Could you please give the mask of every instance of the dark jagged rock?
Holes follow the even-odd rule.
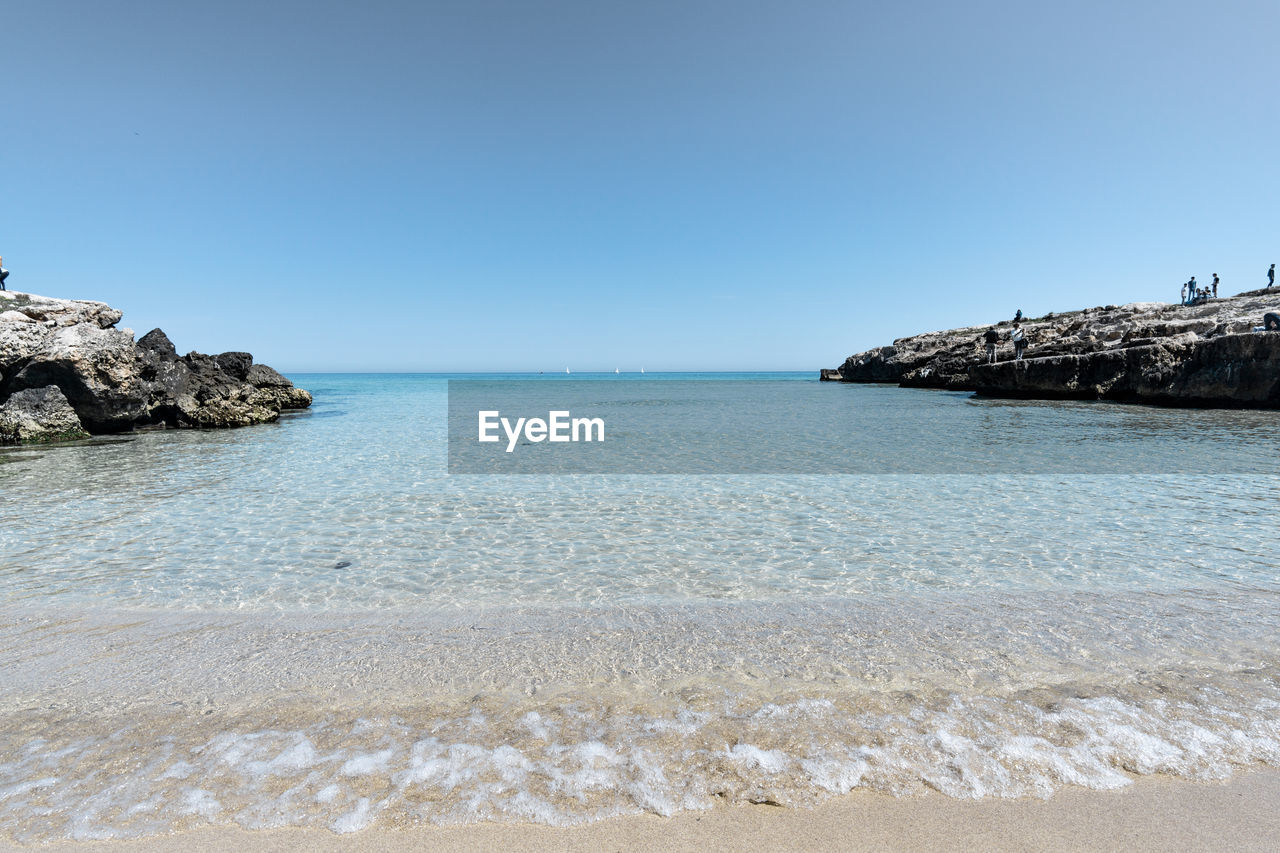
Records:
[[[114,328],[122,313],[102,303],[71,301],[10,292],[0,294],[0,403],[21,391],[55,386],[64,397],[85,429],[92,433],[120,432],[139,427],[167,426],[207,428],[245,426],[277,419],[281,410],[309,407],[312,396],[267,366],[254,364],[249,353],[229,352],[211,356],[193,352],[181,357],[163,330],[155,329],[134,343],[132,330]]]
[[[835,373],[845,382],[893,382],[903,386],[973,391],[990,396],[1124,400],[1165,405],[1280,408],[1280,334],[1254,331],[1265,313],[1280,305],[1280,290],[1261,290],[1190,306],[1150,303],[1100,307],[1022,321],[1029,348],[1023,361],[1014,362],[1008,320],[995,325],[1002,338],[996,364],[987,366],[981,336],[991,325],[932,332],[896,340],[894,344],[850,356]]]
[[[222,370],[241,381],[246,380],[253,361],[252,355],[246,352],[225,352],[213,357]]]
[[[172,361],[178,358],[176,348],[169,338],[161,329],[157,328],[148,333],[138,340],[137,345],[140,349],[147,350],[164,360]]]
[[[257,389],[257,397],[264,405],[273,406],[283,410],[305,409],[311,405],[312,397],[309,392],[295,387],[291,382],[269,366],[254,363],[249,369],[246,380]]]
[[[0,443],[44,442],[87,438],[88,434],[84,429],[75,411],[57,386],[51,385],[41,388],[25,389],[12,394],[0,406]]]
[[[162,331],[154,329],[142,341],[155,337],[145,358],[146,364],[143,374],[148,384],[148,424],[199,427],[244,426],[276,420],[281,410],[307,408],[312,396],[266,365],[253,364],[250,353],[232,352],[211,356],[196,352],[179,357]]]
[[[248,382],[260,388],[267,388],[271,387],[288,388],[293,387],[292,383],[286,378],[269,366],[261,364],[254,364],[250,367],[247,377]]]

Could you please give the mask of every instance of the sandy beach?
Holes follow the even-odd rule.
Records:
[[[1112,793],[1070,788],[1047,800],[1012,799],[959,800],[936,794],[903,798],[858,792],[809,809],[791,809],[760,805],[684,813],[673,818],[639,815],[565,828],[526,824],[482,824],[452,827],[411,827],[338,835],[322,830],[269,830],[205,829],[130,841],[63,843],[7,849],[75,853],[167,853],[234,850],[277,851],[359,851],[396,853],[413,850],[633,851],[828,850],[1038,850],[1205,850],[1262,851],[1280,848],[1280,771],[1262,770],[1238,774],[1223,783],[1197,783],[1154,777],[1137,779],[1132,786]]]

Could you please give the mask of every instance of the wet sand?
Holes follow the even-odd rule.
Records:
[[[857,792],[808,810],[759,805],[683,813],[671,819],[642,814],[568,828],[523,824],[489,824],[373,830],[341,836],[322,830],[272,830],[204,829],[153,838],[112,842],[58,843],[23,849],[72,853],[196,853],[203,851],[360,851],[398,853],[415,850],[633,851],[826,850],[1181,850],[1272,851],[1280,848],[1280,771],[1262,770],[1238,774],[1224,783],[1196,783],[1159,777],[1139,778],[1129,788],[1107,792],[1070,788],[1047,800],[957,800],[937,794],[904,798]]]

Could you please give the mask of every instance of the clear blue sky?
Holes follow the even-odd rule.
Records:
[[[1280,259],[1280,3],[1264,2],[642,2],[95,2],[0,0],[0,248],[16,289],[112,302],[138,334],[162,325],[182,350],[246,349],[283,370],[815,369],[911,332],[1112,302],[1176,299],[1179,282],[1220,272],[1229,293],[1263,285],[1265,266]]]

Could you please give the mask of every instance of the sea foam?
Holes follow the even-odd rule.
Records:
[[[0,766],[0,824],[15,841],[122,838],[205,824],[245,827],[321,826],[340,833],[419,822],[526,821],[563,825],[645,811],[666,815],[725,802],[765,802],[802,806],[859,788],[903,795],[931,789],[958,798],[1048,796],[1067,785],[1107,790],[1128,785],[1137,776],[1159,773],[1196,780],[1221,779],[1244,765],[1280,765],[1280,690],[1264,677],[1230,698],[1206,688],[1173,703],[1157,697],[1060,696],[1048,701],[982,695],[931,697],[924,704],[898,696],[764,702],[745,696],[723,696],[719,711],[673,726],[674,711],[657,714],[587,704],[584,696],[534,712],[508,708],[445,718],[362,718],[357,725],[332,718],[298,729],[223,731],[199,742],[200,727],[175,726],[171,739],[157,745],[150,730],[127,728],[62,746],[55,737],[5,744],[10,760]],[[537,713],[539,734],[528,733],[529,713]],[[561,733],[548,739],[551,721]]]

